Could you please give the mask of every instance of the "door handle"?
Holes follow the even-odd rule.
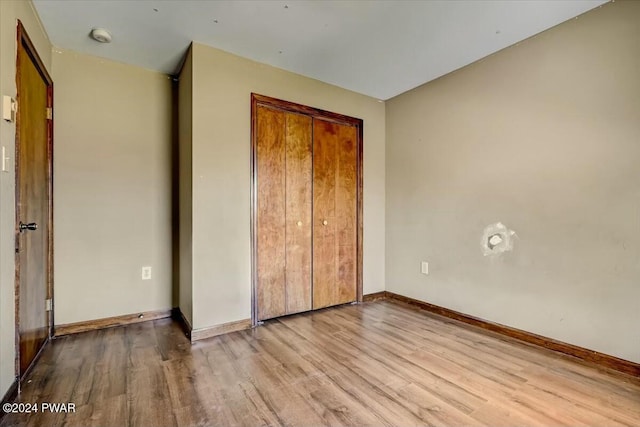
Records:
[[[37,223],[26,223],[20,222],[19,224],[19,228],[20,232],[26,231],[29,230],[34,231],[32,230],[37,230],[38,226],[37,227]]]

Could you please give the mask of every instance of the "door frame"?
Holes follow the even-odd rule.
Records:
[[[30,57],[47,87],[47,106],[52,112],[47,121],[47,178],[48,224],[46,232],[48,243],[46,274],[47,288],[47,299],[51,299],[51,309],[48,313],[48,329],[47,338],[29,366],[24,372],[20,372],[20,285],[21,269],[19,247],[19,240],[20,236],[19,225],[21,212],[20,177],[20,160],[21,149],[20,132],[22,123],[20,103],[20,93],[17,93],[18,110],[16,117],[15,150],[14,160],[15,166],[15,311],[15,345],[16,349],[15,372],[19,387],[21,382],[30,371],[53,335],[54,318],[53,311],[53,81],[21,21],[18,19],[17,28],[16,74],[16,88],[20,87],[22,65],[19,59],[18,51],[22,50]]]
[[[363,300],[363,120],[356,118],[258,94],[251,92],[251,237],[251,270],[252,292],[251,322],[253,327],[258,324],[257,295],[257,287],[258,283],[257,272],[257,198],[258,194],[257,157],[257,106],[263,106],[288,112],[303,114],[315,118],[356,127],[357,131],[357,170],[356,209],[357,221],[356,234],[357,232],[356,300],[360,304]]]

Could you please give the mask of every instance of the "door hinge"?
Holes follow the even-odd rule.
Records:
[[[46,110],[46,116],[47,120],[52,120],[53,118],[53,111],[51,107],[47,107]]]
[[[52,311],[52,299],[46,299],[45,302],[45,311]]]

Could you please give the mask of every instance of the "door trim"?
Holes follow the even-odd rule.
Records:
[[[18,111],[16,117],[15,148],[14,162],[15,166],[15,243],[16,247],[15,262],[15,342],[16,351],[15,371],[19,384],[29,372],[47,344],[53,335],[54,320],[53,313],[53,115],[47,121],[47,178],[48,224],[47,231],[48,247],[46,272],[47,276],[47,298],[52,300],[52,307],[48,315],[48,337],[25,372],[20,372],[20,256],[18,252],[19,226],[21,210],[20,185],[20,165],[19,158],[21,150],[20,132],[21,126],[20,92],[17,96],[18,104]],[[19,60],[18,52],[22,50],[30,57],[47,87],[47,107],[53,111],[53,82],[36,49],[21,21],[18,19],[17,28],[16,74],[16,88],[20,87],[22,65]]]
[[[357,220],[357,241],[356,294],[357,302],[363,302],[363,120],[356,118],[311,107],[262,95],[251,93],[251,222],[251,270],[252,292],[251,322],[253,327],[258,324],[257,300],[257,201],[258,182],[256,157],[257,153],[256,129],[257,119],[257,106],[264,106],[275,109],[306,115],[311,117],[357,127],[357,189],[356,206]]]

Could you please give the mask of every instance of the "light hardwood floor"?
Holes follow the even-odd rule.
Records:
[[[25,402],[74,402],[77,412],[65,414],[6,415],[0,426],[180,426],[285,425],[296,426],[345,425],[409,425],[572,426],[640,426],[640,379],[595,367],[562,355],[496,335],[395,302],[379,301],[271,320],[256,329],[216,337],[191,345],[175,322],[167,319],[65,337],[54,340],[32,372],[19,400]]]

